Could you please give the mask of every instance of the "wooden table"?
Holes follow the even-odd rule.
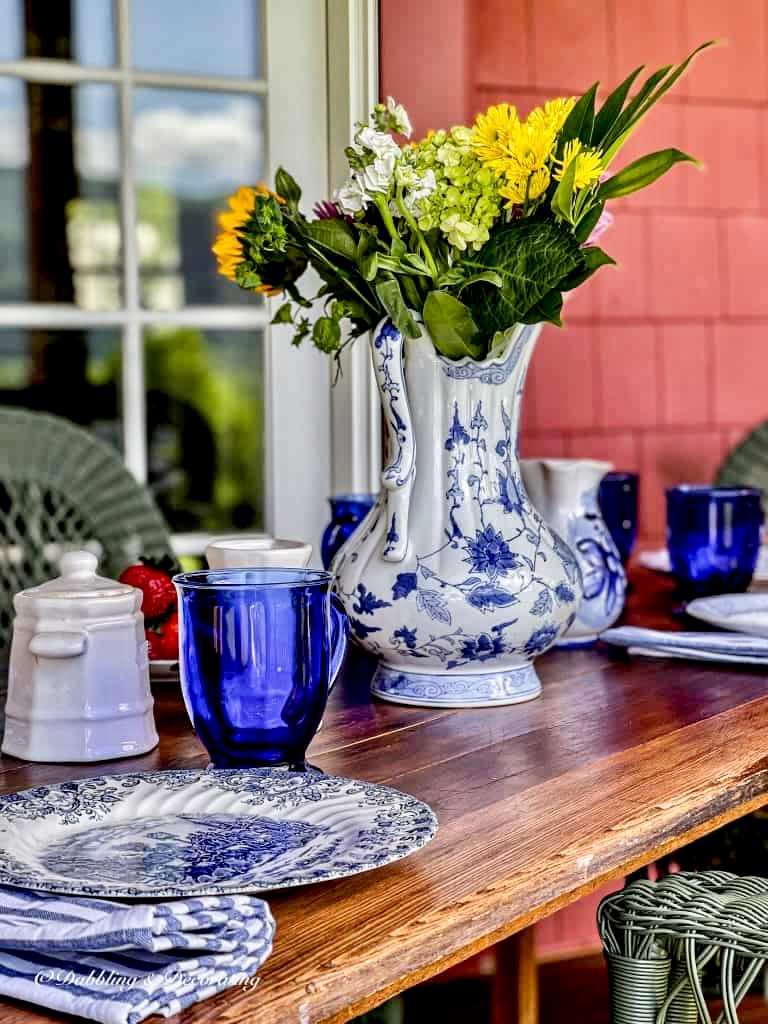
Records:
[[[394,785],[429,802],[440,819],[440,831],[431,845],[404,861],[360,876],[269,897],[278,925],[274,951],[253,991],[234,990],[192,1008],[173,1020],[187,1024],[308,1024],[346,1021],[396,993],[521,930],[597,887],[768,801],[768,679],[761,669],[614,656],[603,650],[554,651],[538,661],[544,695],[531,703],[489,710],[442,711],[372,703],[367,695],[366,666],[357,655],[332,698],[323,728],[310,749],[311,761],[326,771]],[[177,693],[159,690],[157,708],[161,746],[148,756],[105,766],[109,772],[204,765],[207,761],[189,728]],[[627,621],[671,627],[672,594],[667,580],[636,570]],[[105,767],[35,766],[5,758],[0,760],[0,791],[104,772]],[[2,1024],[29,1024],[62,1019],[24,1007],[0,1006]]]

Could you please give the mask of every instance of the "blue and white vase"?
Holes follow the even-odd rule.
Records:
[[[356,642],[380,658],[371,691],[380,698],[399,703],[446,707],[505,705],[535,698],[542,689],[532,662],[560,638],[573,621],[582,595],[581,576],[573,553],[550,529],[532,505],[521,482],[517,450],[519,416],[525,374],[541,325],[517,326],[491,359],[450,361],[437,353],[425,329],[418,340],[404,339],[387,318],[372,333],[372,355],[387,428],[388,455],[378,502],[338,554],[332,565]]]
[[[594,460],[534,459],[522,461],[521,466],[525,486],[534,505],[553,529],[562,537],[575,554],[583,577],[584,597],[576,618],[562,642],[566,644],[584,644],[593,642],[601,631],[612,626],[623,610],[626,595],[627,579],[620,555],[600,512],[598,497],[599,486],[604,476],[614,468],[610,463]]]

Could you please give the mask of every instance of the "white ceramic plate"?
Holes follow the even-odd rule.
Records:
[[[33,789],[0,797],[0,883],[50,892],[119,897],[161,897],[265,891],[348,876],[397,861],[429,842],[437,830],[437,820],[428,805],[395,789],[310,771],[300,773],[277,769],[207,769],[106,776]]]
[[[686,605],[686,613],[719,628],[761,637],[768,637],[768,594],[752,593],[754,594],[728,594],[696,599]]]
[[[178,660],[149,660],[149,668],[150,680],[156,682],[177,682],[180,678]]]
[[[671,563],[667,548],[658,549],[641,552],[638,557],[639,564],[655,571],[667,573],[671,573]],[[759,583],[768,582],[768,544],[763,544],[759,552],[755,571],[752,582]]]

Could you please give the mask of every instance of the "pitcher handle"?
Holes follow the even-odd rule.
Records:
[[[404,375],[404,339],[402,333],[396,329],[390,318],[384,318],[373,332],[371,346],[374,370],[387,429],[387,462],[380,477],[385,490],[386,532],[382,558],[389,562],[401,562],[405,558],[408,541],[408,521],[415,466],[415,440]]]
[[[336,681],[345,659],[349,636],[349,625],[348,618],[340,598],[335,594],[330,594],[330,645],[331,649],[330,662],[329,694]]]

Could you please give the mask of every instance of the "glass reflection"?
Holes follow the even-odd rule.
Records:
[[[120,331],[115,329],[65,330],[56,331],[3,328],[0,332],[0,405],[13,405],[61,416],[91,429],[97,436],[121,449],[121,430],[119,416],[119,397]]]
[[[226,196],[245,182],[255,182],[263,176],[263,106],[260,97],[159,88],[142,88],[135,91],[134,155],[139,186],[137,201],[139,214],[138,235],[142,305],[153,310],[175,309],[187,304],[254,303],[254,297],[242,292],[217,274],[210,249],[217,231],[216,215],[225,205]]]
[[[91,67],[108,67],[115,64],[115,10],[111,0],[0,0],[0,60],[17,60],[25,57],[39,57],[68,60]]]
[[[115,87],[106,84],[50,85],[0,77],[0,246],[4,257],[0,271],[0,301],[13,302],[31,301],[72,303],[89,310],[112,310],[120,305],[121,238],[119,216],[119,169],[117,125],[117,97]]]
[[[260,529],[263,524],[263,335],[261,331],[202,331],[191,328],[158,326],[146,332],[144,348],[147,397],[149,484],[171,527],[178,531],[198,529]]]
[[[262,75],[260,8],[260,0],[199,0],[195,4],[185,0],[131,0],[131,29],[133,64],[136,69],[212,76],[217,75],[258,79]]]

